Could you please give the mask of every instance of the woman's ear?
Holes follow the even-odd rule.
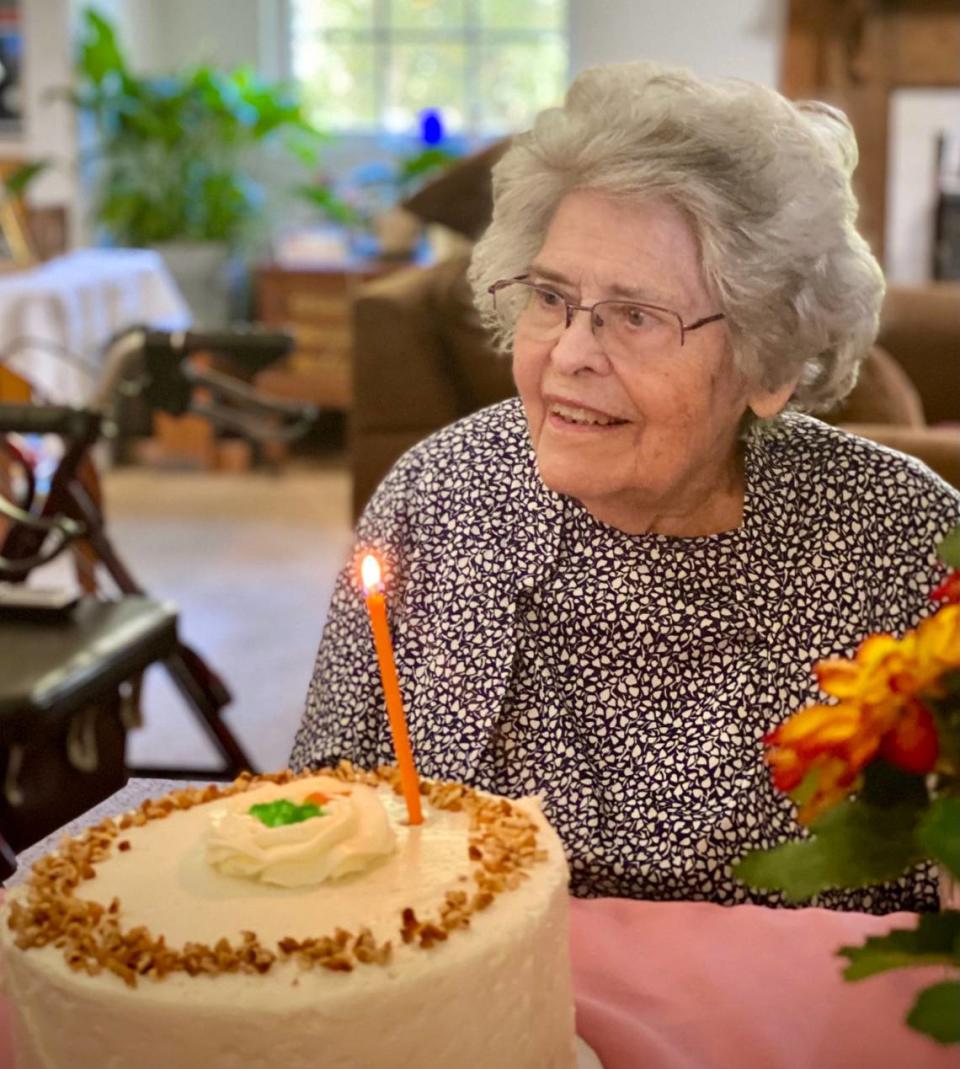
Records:
[[[779,414],[788,403],[795,390],[799,380],[793,379],[774,390],[757,387],[747,398],[748,407],[758,419],[765,420],[770,419]]]

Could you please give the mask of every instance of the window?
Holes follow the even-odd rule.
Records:
[[[290,70],[301,86],[313,120],[323,129],[409,132],[416,129],[420,111],[438,108],[448,133],[469,136],[491,136],[525,127],[536,112],[561,100],[568,79],[567,0],[289,0]]]

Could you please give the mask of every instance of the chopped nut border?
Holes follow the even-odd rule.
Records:
[[[116,819],[109,818],[60,843],[58,850],[35,862],[26,884],[26,902],[10,899],[8,926],[15,934],[14,945],[23,950],[52,945],[61,950],[70,969],[93,976],[109,971],[134,988],[142,977],[157,981],[177,972],[192,976],[228,973],[268,973],[277,961],[295,960],[302,969],[324,968],[333,972],[351,972],[356,965],[387,965],[393,958],[393,941],[378,944],[368,927],[354,933],[338,928],[331,934],[304,939],[282,938],[273,949],[263,945],[253,931],[243,931],[239,943],[221,937],[214,945],[189,942],[179,949],[168,946],[163,935],[155,936],[145,927],[122,928],[122,905],[116,897],[108,905],[76,896],[79,884],[96,878],[96,864],[111,856],[114,850],[129,851],[132,843],[120,833],[174,813],[271,784],[281,785],[320,774],[371,786],[388,785],[397,795],[403,794],[398,768],[386,764],[369,773],[344,760],[335,767],[258,775],[244,773],[229,785],[177,789],[158,799],[150,799]],[[498,894],[518,888],[534,865],[547,860],[548,852],[538,846],[536,822],[511,802],[454,782],[421,780],[420,791],[435,809],[466,813],[469,821],[468,854],[475,890],[449,889],[435,915],[418,918],[412,908],[402,908],[397,934],[401,943],[425,950],[446,941],[453,932],[469,928],[472,915],[489,907]]]

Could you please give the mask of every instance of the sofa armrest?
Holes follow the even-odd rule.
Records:
[[[930,427],[921,429],[885,424],[848,423],[841,426],[846,430],[919,459],[954,487],[960,491],[960,427]]]
[[[878,343],[890,353],[905,371],[920,394],[927,422],[931,424],[960,420],[960,283],[943,282],[914,287],[891,287],[884,301]]]
[[[360,286],[353,304],[354,368],[354,404],[350,427],[354,518],[358,516],[372,492],[405,450],[441,426],[450,423],[460,415],[459,393],[448,355],[437,332],[431,295],[434,282],[432,269],[406,268]]]
[[[354,368],[354,403],[353,424],[355,431],[430,431],[455,419],[459,413],[457,392],[447,355],[438,337],[431,311],[430,293],[433,282],[430,269],[406,268],[359,287],[353,306]]]

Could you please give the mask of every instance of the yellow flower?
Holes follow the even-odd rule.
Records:
[[[798,809],[798,820],[808,824],[825,809],[839,801],[854,788],[861,770],[878,752],[882,733],[875,730],[862,707],[847,702],[834,705],[814,705],[795,714],[764,740],[770,748],[767,757],[777,789],[789,794],[810,777],[813,789]]]

